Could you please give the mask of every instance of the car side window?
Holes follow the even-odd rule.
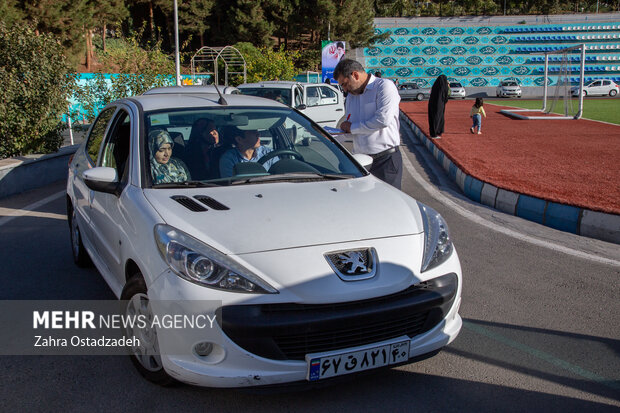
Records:
[[[597,82],[591,83],[593,84],[590,86],[595,87],[601,86],[601,82],[599,81],[595,81]]]
[[[294,107],[297,107],[303,103],[303,92],[301,88],[297,87],[294,90]]]
[[[107,126],[116,109],[117,108],[112,107],[103,111],[96,120],[93,126],[86,145],[86,152],[92,164],[96,164],[97,159]]]
[[[125,110],[120,110],[113,123],[107,136],[100,160],[99,166],[110,167],[116,169],[119,180],[123,181],[126,176],[128,162],[130,149],[131,124],[129,115]]]
[[[321,86],[319,90],[320,90],[321,97],[320,104],[322,105],[337,104],[338,102],[338,97],[336,93],[330,88],[325,86]]]
[[[306,91],[307,97],[307,105],[310,106],[316,106],[320,104],[320,96],[318,87],[308,87]]]

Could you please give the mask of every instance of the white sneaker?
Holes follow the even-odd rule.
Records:
[[[479,132],[478,130],[477,134],[481,134],[480,130]]]

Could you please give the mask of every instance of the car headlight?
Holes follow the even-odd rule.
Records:
[[[189,281],[206,287],[228,291],[244,293],[279,293],[274,288],[229,257],[177,229],[167,225],[159,224],[154,227],[155,240],[162,258],[177,275]]]
[[[453,245],[449,233],[448,227],[445,221],[438,212],[424,204],[417,202],[422,216],[424,228],[424,252],[421,270],[423,272],[439,265],[447,260],[450,256],[453,250]]]

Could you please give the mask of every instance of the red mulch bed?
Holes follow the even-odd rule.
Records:
[[[487,117],[482,119],[482,135],[470,134],[471,120],[469,115],[473,100],[455,101],[450,100],[446,107],[445,132],[441,138],[432,140],[448,157],[466,173],[480,180],[501,188],[564,204],[620,215],[620,126],[585,120],[516,120],[499,113],[500,109],[510,109],[485,102]],[[427,101],[421,102],[402,102],[400,107],[415,124],[428,136]]]

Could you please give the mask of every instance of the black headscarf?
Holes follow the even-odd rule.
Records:
[[[437,79],[433,85],[431,91],[428,106],[429,131],[431,137],[441,136],[444,132],[444,118],[445,106],[448,100],[449,90],[449,84],[446,76],[442,74]]]

